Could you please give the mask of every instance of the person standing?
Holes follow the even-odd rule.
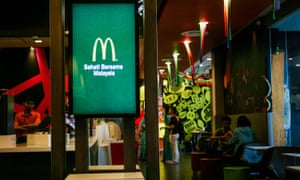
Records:
[[[136,145],[137,159],[140,159],[140,153],[141,137],[140,128],[140,124],[144,118],[144,115],[145,113],[143,108],[141,108],[140,111],[140,115],[137,119],[136,117],[135,124],[135,137]]]
[[[178,117],[176,112],[177,112],[175,107],[174,106],[170,106],[169,109],[169,114],[171,115],[170,122],[165,128],[169,129],[169,139],[172,151],[173,156],[173,160],[169,161],[166,161],[167,164],[178,164],[180,159],[179,149],[178,145],[179,135],[179,117]]]
[[[139,159],[143,161],[146,160],[147,156],[146,149],[146,126],[145,117],[144,117],[141,122],[140,124],[139,131],[140,137],[141,139],[139,153]]]
[[[170,134],[169,129],[165,128],[164,131],[164,139],[163,143],[164,141],[163,156],[162,161],[168,161],[172,160],[172,153],[173,155],[170,143],[169,136]],[[167,125],[169,124],[171,119],[171,115],[170,114],[165,112],[166,108],[164,108],[163,114],[164,120],[164,124]]]
[[[24,99],[23,104],[24,109],[23,111],[18,113],[15,115],[14,124],[14,129],[16,133],[17,139],[17,143],[22,143],[26,142],[28,133],[33,133],[36,131],[35,130],[41,122],[41,117],[40,113],[34,110],[35,104],[35,99],[30,96],[28,96]]]

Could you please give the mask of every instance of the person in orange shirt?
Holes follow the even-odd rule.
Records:
[[[33,98],[29,96],[28,96],[23,100],[24,111],[20,112],[15,115],[14,124],[14,128],[17,138],[17,143],[21,143],[26,142],[26,135],[29,133],[33,133],[36,131],[35,130],[41,122],[41,117],[40,113],[34,110],[35,104],[35,102]]]

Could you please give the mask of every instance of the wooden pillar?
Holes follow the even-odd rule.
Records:
[[[282,52],[278,54],[274,54],[272,57],[272,118],[274,141],[274,145],[277,146],[284,146],[286,142],[285,142],[284,121],[284,90],[283,86],[284,82],[284,53]]]
[[[77,173],[87,173],[89,168],[89,146],[88,139],[89,135],[88,120],[87,118],[76,118],[75,123],[75,128],[76,126],[75,133],[75,150],[76,148],[75,155],[75,168]]]
[[[135,136],[135,128],[134,119],[130,118],[123,118],[123,125],[124,123],[123,130],[124,148],[124,167],[126,172],[132,172],[136,171],[136,159]]]
[[[49,28],[50,36],[50,61],[51,83],[51,137],[51,179],[56,180],[65,178],[66,161],[65,146],[65,127],[64,129],[65,120],[64,116],[65,112],[65,108],[64,79],[64,66],[65,54],[64,33],[65,29],[64,20],[64,11],[65,4],[64,0],[51,0],[49,5],[50,29]]]
[[[157,84],[157,1],[149,0],[145,0],[144,3],[145,16],[144,19],[144,51],[145,73],[145,112],[146,134],[146,140],[147,144],[146,148],[147,156],[147,160],[146,179],[156,180],[160,178],[159,163],[159,147],[158,124],[158,107]]]

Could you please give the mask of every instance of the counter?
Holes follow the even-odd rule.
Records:
[[[88,180],[102,179],[111,180],[144,180],[144,178],[142,172],[116,172],[112,173],[93,173],[75,174],[71,174],[67,176],[66,180],[83,180],[81,179]]]
[[[120,165],[124,164],[124,145],[123,141],[113,141],[110,143],[111,157],[112,165]]]
[[[7,179],[17,179],[44,180],[51,180],[51,147],[36,146],[24,144],[17,144],[17,147],[0,147],[0,179],[6,180]],[[66,145],[66,174],[71,173],[75,167],[75,145],[73,139],[70,144]],[[97,144],[97,140],[94,136],[89,139],[89,147],[90,165],[95,165],[95,159],[97,160],[98,149]]]
[[[35,145],[28,145],[25,143],[23,144],[17,144],[16,147],[0,147],[0,154],[3,153],[14,153],[23,152],[21,153],[30,152],[49,152],[51,151],[51,147]],[[73,137],[69,144],[66,145],[66,151],[75,151],[75,141]],[[97,140],[97,138],[95,137],[90,137],[89,140],[89,148],[96,144]]]

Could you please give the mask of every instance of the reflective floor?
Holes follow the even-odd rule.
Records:
[[[200,172],[197,172],[194,174],[191,168],[191,152],[181,152],[180,155],[180,160],[179,164],[174,165],[170,165],[166,163],[161,161],[160,164],[160,180],[205,180],[200,176]],[[146,161],[140,161],[140,166],[144,176],[146,179]],[[265,179],[272,180],[283,180],[285,179],[271,178],[268,177],[264,178],[256,178],[252,177],[253,179],[251,180],[267,180]]]
[[[193,172],[191,168],[190,153],[191,152],[181,152],[180,156],[180,160],[179,164],[173,165],[166,164],[165,162],[160,162],[160,180],[201,180],[199,174],[197,174],[193,175]],[[146,177],[146,163],[145,161],[141,161],[140,164],[142,172],[143,170],[144,177]]]

